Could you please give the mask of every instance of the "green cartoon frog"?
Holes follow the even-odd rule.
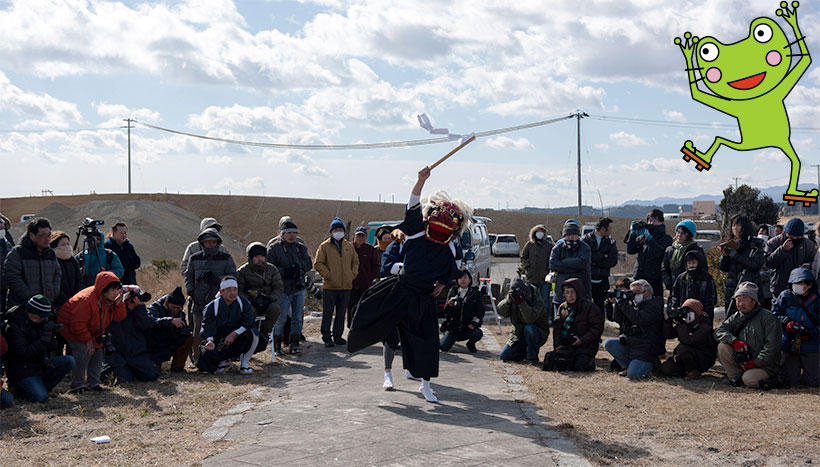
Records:
[[[685,161],[694,161],[698,170],[709,170],[714,154],[723,145],[742,151],[770,148],[780,149],[791,160],[791,171],[788,189],[782,198],[792,206],[796,201],[807,206],[817,202],[818,190],[804,192],[797,189],[800,171],[800,161],[790,141],[791,129],[784,101],[811,63],[809,52],[798,26],[797,15],[798,1],[793,1],[791,11],[784,0],[776,12],[793,28],[796,40],[791,42],[775,20],[765,17],[757,18],[751,22],[749,37],[732,44],[724,44],[712,37],[695,38],[688,32],[674,40],[684,54],[693,99],[737,119],[741,136],[740,143],[718,136],[705,153],[696,149],[691,141],[686,141],[681,151]],[[702,81],[711,93],[699,90],[698,81]],[[792,53],[792,44],[798,44],[800,53]],[[798,57],[797,64],[791,69],[792,57]]]

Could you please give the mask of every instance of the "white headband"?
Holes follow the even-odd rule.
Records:
[[[231,287],[238,288],[238,284],[236,280],[231,278],[223,280],[220,284],[220,290],[224,290]]]

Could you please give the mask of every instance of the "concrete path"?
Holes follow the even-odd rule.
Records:
[[[432,386],[441,403],[427,403],[418,392],[419,382],[404,379],[400,354],[394,363],[396,392],[386,392],[382,389],[383,361],[379,344],[352,356],[341,347],[326,349],[318,342],[311,342],[299,358],[290,358],[288,366],[276,365],[265,401],[254,405],[243,404],[218,421],[204,435],[212,439],[224,439],[236,444],[233,449],[205,460],[204,465],[460,465],[586,465],[571,443],[542,425],[538,408],[524,400],[530,396],[512,368],[494,359],[500,348],[495,337],[488,334],[479,345],[478,354],[469,354],[461,342],[455,345],[453,351],[441,355],[440,377],[433,380]]]

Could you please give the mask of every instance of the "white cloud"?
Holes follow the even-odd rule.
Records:
[[[526,138],[522,137],[514,139],[506,136],[500,136],[495,138],[491,138],[486,141],[486,145],[494,149],[511,149],[520,150],[533,149],[534,147],[532,143]]]
[[[754,155],[753,159],[757,162],[780,162],[788,160],[786,156],[782,151],[778,150],[771,149],[767,149]]]
[[[227,156],[206,156],[206,163],[213,165],[228,165],[232,163],[233,159]]]
[[[265,183],[262,177],[257,176],[238,180],[226,176],[213,185],[213,187],[222,192],[230,191],[232,193],[251,193],[258,194],[264,191],[265,187]]]
[[[610,148],[609,144],[603,143],[597,143],[593,146],[596,150],[603,151],[608,151]]]
[[[648,144],[645,140],[633,134],[622,131],[608,135],[609,139],[614,143],[620,146],[626,147],[630,147],[647,146]]]
[[[664,110],[663,113],[665,120],[669,121],[685,123],[687,121],[685,117],[681,111]]]
[[[71,103],[57,99],[47,94],[39,94],[27,92],[12,84],[5,74],[0,71],[0,107],[5,112],[10,112],[25,120],[15,127],[20,128],[66,128],[83,121],[82,116],[76,104]]]

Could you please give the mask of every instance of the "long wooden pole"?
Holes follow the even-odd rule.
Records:
[[[468,144],[475,140],[475,135],[471,135],[470,137],[465,140],[459,145],[437,161],[430,166],[431,170],[435,168],[464,147]]]

